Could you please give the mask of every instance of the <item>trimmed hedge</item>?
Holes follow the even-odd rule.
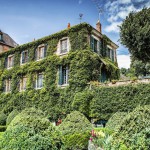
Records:
[[[106,127],[112,130],[117,130],[118,127],[123,120],[127,114],[126,112],[116,112],[116,113],[112,115],[112,116],[108,121],[106,125]]]
[[[126,116],[119,126],[117,131],[114,135],[114,140],[115,138],[117,143],[119,138],[123,143],[125,143],[128,148],[129,148],[136,143],[133,142],[137,140],[134,140],[139,138],[137,137],[141,137],[141,132],[142,134],[142,139],[140,140],[147,140],[146,137],[150,134],[146,131],[150,131],[148,130],[145,131],[145,129],[150,127],[150,105],[147,105],[143,106],[139,106]],[[144,143],[139,146],[143,147],[142,149],[147,150],[149,149],[145,148],[150,146],[149,144],[147,145]],[[137,135],[140,134],[139,136]],[[138,146],[138,143],[137,144]]]
[[[4,132],[7,128],[6,126],[0,126],[0,132]]]
[[[59,132],[56,129],[49,121],[44,115],[41,111],[34,108],[29,108],[31,109],[26,109],[24,110],[14,118],[8,127],[3,136],[1,141],[0,142],[0,149],[3,150],[15,150],[19,149],[26,150],[43,150],[41,149],[48,150],[52,149],[55,150],[59,150],[61,145],[59,144],[61,144],[59,136]]]
[[[1,126],[6,125],[6,121],[7,117],[3,112],[0,112],[0,125],[3,125]]]
[[[120,112],[130,112],[134,109],[139,105],[143,106],[146,105],[150,105],[150,84],[130,84],[125,86],[107,87],[92,87],[91,93],[92,91],[93,95],[93,99],[90,102],[90,110],[89,108],[90,113],[90,117],[95,118],[107,120],[115,113],[119,111]]]
[[[8,126],[14,118],[14,117],[19,113],[16,109],[12,111],[8,116],[6,122],[7,127]]]
[[[63,149],[66,150],[74,150],[78,149],[82,150],[87,149],[88,145],[88,141],[90,136],[90,132],[92,129],[92,125],[83,114],[77,111],[73,111],[72,113],[68,114],[66,118],[58,128],[62,134],[62,141],[64,145],[63,144]]]

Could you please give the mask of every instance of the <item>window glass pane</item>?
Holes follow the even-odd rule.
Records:
[[[43,87],[43,75],[41,74],[40,73],[37,77],[37,88],[39,88]]]
[[[67,52],[67,39],[63,40],[61,40],[61,53]]]

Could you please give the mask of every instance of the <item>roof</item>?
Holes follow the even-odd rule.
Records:
[[[3,38],[4,39],[0,40],[0,44],[1,43],[10,47],[14,48],[19,45],[7,34],[1,31],[0,32],[2,34]]]
[[[6,53],[13,53],[15,51],[20,51],[20,49],[27,48],[25,47],[30,46],[37,45],[37,43],[41,44],[45,41],[51,39],[60,37],[65,35],[69,32],[73,31],[74,32],[80,30],[82,30],[80,29],[86,27],[91,30],[93,29],[98,32],[98,33],[102,35],[103,38],[104,35],[98,31],[93,27],[89,24],[85,22],[84,23],[78,24],[70,27],[69,29],[67,28],[63,30],[50,35],[44,37],[31,42],[26,43],[22,45],[17,46],[17,48],[14,48],[9,51],[5,52]],[[109,39],[111,43],[112,44],[114,44],[117,48],[118,46],[116,44]],[[0,56],[2,55],[1,53]]]

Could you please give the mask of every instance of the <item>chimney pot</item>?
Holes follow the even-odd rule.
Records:
[[[68,23],[68,27],[66,28],[70,29],[70,23]]]
[[[101,24],[99,20],[98,21],[96,24],[96,30],[100,32],[101,33],[102,32],[101,28]]]

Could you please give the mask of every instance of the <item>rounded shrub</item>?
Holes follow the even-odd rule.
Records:
[[[19,149],[26,150],[47,150],[51,149],[56,150],[60,149],[60,146],[59,133],[56,129],[49,121],[44,115],[43,112],[34,108],[30,108],[24,110],[16,116],[8,126],[7,130],[6,130],[0,143],[0,149],[3,150],[15,150]]]
[[[0,112],[0,125],[3,125],[1,126],[6,125],[6,121],[7,117],[3,112]]]
[[[145,129],[150,127],[150,105],[146,105],[144,106],[139,106],[132,111],[134,112],[129,113],[123,120],[119,126],[116,133],[114,135],[114,139],[115,139],[117,143],[119,138],[123,143],[125,143],[128,148],[132,147],[130,146],[135,144],[134,143],[135,138],[139,138],[136,136],[139,134],[141,136],[140,132],[141,133],[143,134],[142,137],[143,138],[146,140],[146,132],[144,132]],[[145,148],[145,147],[148,147],[148,145],[141,145],[143,144],[139,145],[142,147],[143,146],[144,148],[142,148],[140,149],[149,150]]]
[[[18,113],[19,113],[16,109],[12,111],[8,116],[6,121],[6,125],[9,125],[16,115],[18,115]]]
[[[62,134],[62,141],[64,145],[63,145],[62,149],[65,150],[74,150],[78,149],[82,150],[87,149],[88,145],[88,141],[90,136],[90,132],[92,128],[92,125],[86,117],[81,113],[77,111],[73,111],[72,113],[68,114],[64,121],[62,123],[59,127],[59,129]]]
[[[112,130],[117,130],[118,127],[127,114],[126,112],[116,112],[116,113],[112,115],[112,116],[108,121],[106,125],[106,127]]]

